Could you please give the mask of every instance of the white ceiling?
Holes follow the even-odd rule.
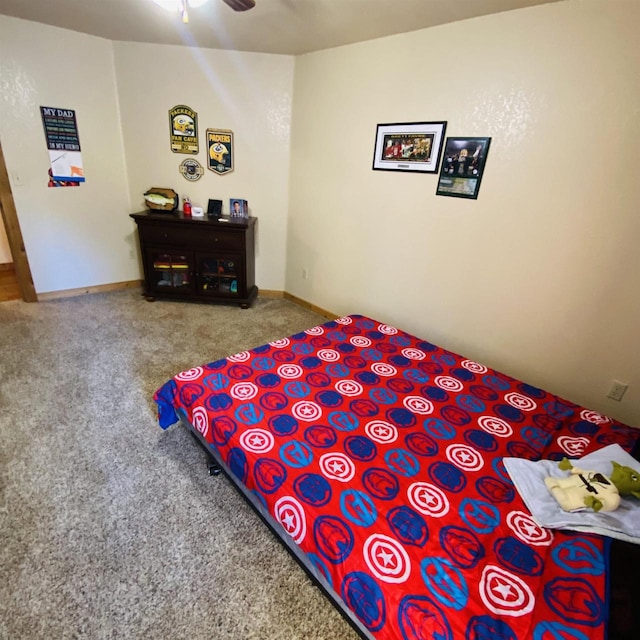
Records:
[[[243,12],[235,12],[220,0],[211,0],[202,7],[190,10],[190,23],[184,26],[178,13],[169,13],[150,0],[0,0],[0,13],[103,37],[111,40],[190,45],[201,47],[296,55],[499,12],[552,2],[560,0],[256,0],[256,8]]]

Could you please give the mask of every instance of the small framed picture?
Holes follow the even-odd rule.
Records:
[[[230,217],[248,217],[248,201],[243,199],[232,198],[230,201]]]
[[[431,173],[437,172],[441,153],[443,139],[447,123],[443,122],[398,123],[392,124],[378,124],[377,128],[373,164],[373,170],[386,170]]]
[[[481,181],[491,140],[491,137],[448,137],[446,140],[443,158],[436,195],[473,199],[477,199]]]

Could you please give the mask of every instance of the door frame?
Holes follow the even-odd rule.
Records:
[[[15,206],[1,144],[0,142],[0,209],[12,256],[17,279],[22,298],[26,302],[37,302],[38,298],[35,289],[20,227]]]

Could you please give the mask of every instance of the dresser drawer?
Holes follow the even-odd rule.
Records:
[[[244,233],[235,233],[224,230],[219,230],[208,226],[159,224],[148,225],[140,223],[139,228],[140,239],[146,243],[205,250],[219,250],[242,251]]]

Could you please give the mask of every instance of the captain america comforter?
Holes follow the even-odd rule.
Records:
[[[597,639],[606,638],[607,588],[605,538],[543,529],[531,517],[504,468],[501,458],[509,456],[531,459],[577,457],[616,441],[630,451],[638,431],[390,326],[360,315],[352,315],[176,375],[155,393],[161,427],[168,428],[183,413],[237,478],[281,526],[354,615],[367,636],[382,640]]]

